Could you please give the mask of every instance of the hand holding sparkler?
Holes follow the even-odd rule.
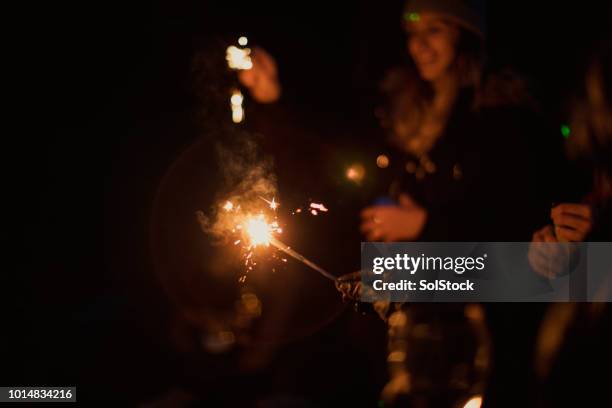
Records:
[[[364,291],[369,291],[371,294],[373,290],[366,285],[365,287],[362,282],[362,271],[356,271],[338,277],[335,282],[336,289],[341,293],[343,302],[353,302],[355,311],[365,314],[372,312],[376,312],[382,320],[387,320],[390,307],[390,301],[377,301],[370,303],[361,302],[361,298],[364,294]]]
[[[559,242],[577,242],[584,241],[591,231],[593,223],[593,216],[591,206],[584,204],[563,203],[556,206],[551,210],[551,218],[554,223],[556,237]]]
[[[551,218],[555,225],[548,225],[534,232],[528,253],[528,260],[534,271],[543,277],[552,278],[566,272],[575,254],[575,246],[571,243],[584,241],[592,229],[593,221],[592,207],[584,204],[576,204],[566,203],[555,206],[551,211]]]
[[[547,225],[533,234],[528,253],[528,261],[535,272],[544,277],[549,278],[553,278],[558,275],[566,269],[564,266],[568,264],[567,251],[567,246],[560,243],[555,236],[553,226]]]
[[[255,100],[261,103],[271,103],[276,101],[280,98],[281,92],[281,87],[278,78],[278,74],[277,65],[273,57],[267,52],[261,48],[255,48],[250,55],[251,68],[242,70],[237,74],[241,84],[247,88]]]
[[[335,284],[336,288],[342,295],[342,299],[344,302],[351,301],[359,301],[360,292],[362,287],[361,276],[361,271],[357,271],[355,272],[349,273],[341,276],[337,278]]]

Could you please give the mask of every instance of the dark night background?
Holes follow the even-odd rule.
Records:
[[[371,100],[378,80],[386,69],[401,62],[405,52],[399,21],[401,1],[271,2],[210,2],[194,1],[156,1],[47,3],[36,10],[21,48],[27,56],[28,118],[25,124],[35,126],[19,145],[20,159],[14,168],[20,196],[28,197],[22,209],[27,211],[18,240],[28,248],[13,275],[18,288],[10,298],[11,340],[2,369],[2,384],[78,385],[80,397],[133,403],[151,400],[176,384],[197,388],[200,380],[211,401],[240,386],[247,401],[261,383],[230,373],[217,381],[204,374],[212,362],[184,362],[172,339],[176,324],[173,309],[154,278],[148,246],[147,228],[154,192],[165,170],[196,137],[182,121],[191,104],[189,69],[193,54],[198,48],[245,34],[253,44],[262,45],[277,58],[283,83],[302,114],[331,129],[341,128],[359,144],[359,123],[372,120]],[[550,123],[556,127],[565,119],[566,105],[580,79],[592,46],[608,34],[612,19],[603,2],[494,1],[488,8],[488,41],[493,64],[510,64],[527,78]],[[331,352],[320,344],[334,343],[352,312],[349,307],[336,324],[293,346],[296,354],[313,347],[322,353]],[[316,394],[332,393],[333,389],[303,381]],[[340,356],[335,363],[355,368],[360,364]],[[384,334],[384,326],[373,319],[366,324]],[[360,387],[380,389],[363,375]],[[349,102],[339,109],[333,95],[341,95]]]

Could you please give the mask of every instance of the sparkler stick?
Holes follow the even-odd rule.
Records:
[[[253,66],[252,60],[250,56],[252,50],[246,47],[248,40],[245,36],[239,38],[238,42],[240,47],[232,45],[226,49],[226,60],[229,68],[233,70],[250,70]],[[230,100],[232,115],[232,121],[235,123],[240,123],[244,121],[244,111],[243,104],[244,98],[239,89],[233,89]]]
[[[271,236],[269,243],[275,247],[280,250],[318,272],[323,276],[330,280],[335,281],[336,277],[325,270],[291,248],[279,240]]]

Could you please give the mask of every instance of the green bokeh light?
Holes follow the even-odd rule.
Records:
[[[420,20],[420,16],[418,13],[414,12],[408,12],[404,14],[404,17],[406,21],[415,22]]]
[[[562,124],[561,127],[561,132],[562,136],[566,139],[568,139],[571,133],[570,127],[566,124]]]

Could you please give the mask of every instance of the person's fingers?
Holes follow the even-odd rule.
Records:
[[[528,254],[531,258],[531,256],[537,257],[541,257],[545,256],[546,252],[546,246],[547,244],[543,242],[535,242],[530,245],[530,246]]]
[[[373,229],[375,230],[371,230],[367,235],[367,237],[368,241],[373,242],[377,242],[381,241],[382,232],[379,230]]]
[[[532,236],[532,242],[546,242],[545,237],[547,236],[555,238],[554,237],[554,230],[552,226],[551,225],[547,225],[540,229],[535,231]]]
[[[563,203],[553,208],[551,212],[551,216],[555,214],[563,213],[567,214],[571,214],[577,216],[582,217],[588,220],[592,219],[592,208],[588,205],[583,204]]]
[[[377,227],[377,224],[373,222],[370,218],[370,220],[367,220],[361,223],[360,228],[360,230],[362,233],[367,235],[368,233]]]
[[[368,241],[380,241],[383,237],[383,233],[381,229],[377,228],[373,228],[366,234]]]
[[[373,219],[377,212],[378,208],[374,206],[372,207],[368,207],[362,210],[361,213],[361,218],[365,220]]]
[[[555,221],[555,225],[560,225],[558,224],[569,226],[573,226],[573,223],[580,224],[578,223],[583,223],[587,225],[591,222],[590,218],[583,217],[582,215],[578,215],[566,212],[562,212],[556,211],[558,212],[553,213],[551,218]]]
[[[252,70],[242,70],[238,72],[238,78],[242,85],[243,85],[248,88],[249,88],[255,85],[256,81],[256,73]]]
[[[372,232],[375,226],[374,225],[372,222],[363,222],[360,227],[360,232],[367,238],[365,239],[369,239],[370,235]]]
[[[570,228],[584,232],[590,231],[591,225],[590,220],[586,219],[581,216],[577,216],[572,214],[566,213],[557,213],[552,217],[556,227],[566,227]]]
[[[554,243],[559,242],[558,241],[555,234],[555,230],[553,226],[549,225],[541,230],[540,230],[543,241],[544,242],[552,242]]]
[[[534,263],[541,264],[547,259],[547,256],[543,248],[534,248],[533,250],[529,252],[529,257],[530,261],[533,261]]]
[[[262,48],[256,47],[252,50],[251,57],[254,62],[254,66],[258,66],[266,75],[275,76],[277,73],[277,66],[275,61],[271,54],[270,54]]]
[[[547,278],[550,276],[549,268],[549,264],[546,259],[542,254],[537,255],[533,255],[529,257],[529,261],[532,268],[540,275]]]
[[[532,242],[543,242],[544,240],[543,233],[539,230],[537,231],[535,231],[532,236]]]
[[[340,284],[349,283],[362,280],[361,279],[361,270],[349,273],[339,276],[336,280],[336,285]]]
[[[561,239],[564,239],[568,241],[574,241],[572,242],[582,241],[584,238],[584,234],[581,232],[574,229],[569,228],[565,227],[557,227],[557,237]]]
[[[398,201],[400,206],[404,208],[411,208],[416,206],[416,202],[407,194],[403,193],[399,197]]]
[[[563,254],[559,252],[559,245],[545,244],[540,244],[544,247],[542,251],[533,251],[529,253],[529,262],[533,269],[540,275],[547,278],[551,278],[560,273],[563,269]]]
[[[547,243],[557,243],[558,241],[554,234],[552,233],[545,233],[543,234],[544,242]]]

